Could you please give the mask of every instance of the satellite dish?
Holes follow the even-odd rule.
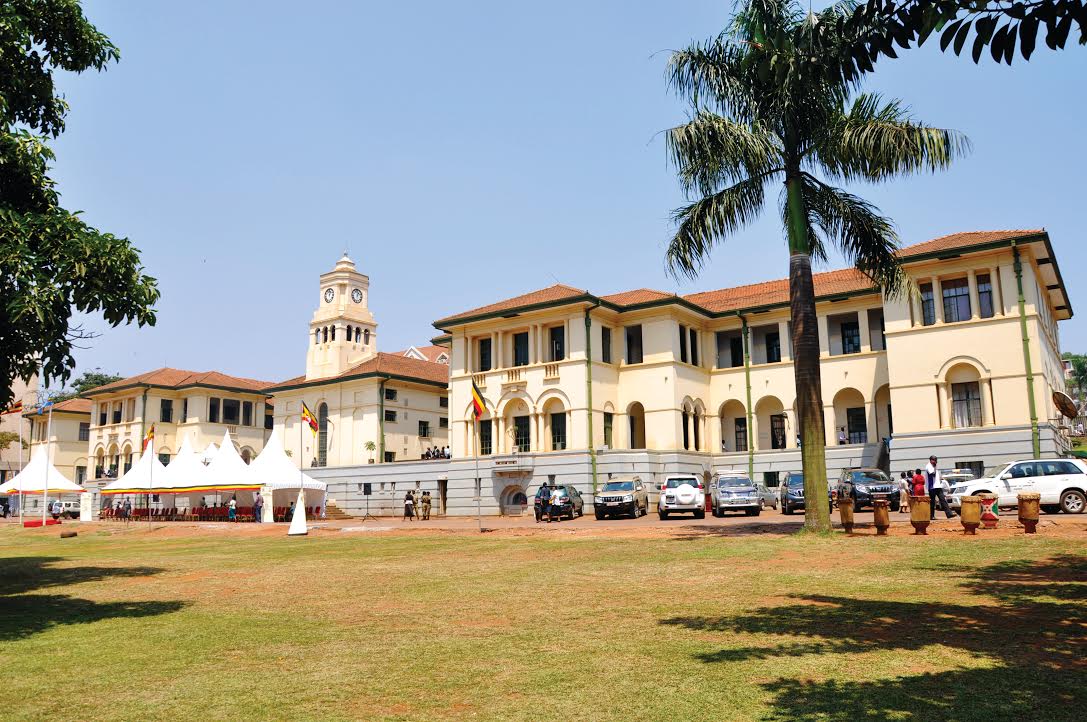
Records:
[[[1070,396],[1058,390],[1054,390],[1052,395],[1054,403],[1059,411],[1065,416],[1071,419],[1075,419],[1079,415],[1077,405]]]

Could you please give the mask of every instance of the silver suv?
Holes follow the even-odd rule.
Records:
[[[595,515],[598,520],[614,514],[630,514],[635,518],[648,513],[648,496],[646,488],[639,476],[618,476],[608,480],[595,496],[593,501]]]
[[[757,485],[753,483],[745,474],[725,472],[715,475],[710,484],[711,509],[714,516],[719,517],[729,511],[742,511],[748,516],[759,516],[764,502]]]
[[[670,475],[665,478],[658,501],[658,510],[659,518],[663,520],[668,518],[669,514],[677,512],[693,513],[696,519],[703,519],[705,515],[705,493],[702,481],[696,475]]]

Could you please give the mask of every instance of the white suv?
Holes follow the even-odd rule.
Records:
[[[674,475],[666,477],[661,489],[658,501],[658,513],[661,520],[667,519],[670,513],[679,512],[692,512],[696,518],[701,519],[705,518],[705,493],[702,481],[696,475]]]
[[[1018,493],[1039,493],[1041,508],[1048,513],[1082,513],[1087,507],[1087,474],[1082,462],[1066,459],[1029,459],[1002,463],[987,470],[983,477],[958,483],[951,488],[950,505],[957,509],[961,507],[961,497],[991,492],[998,495],[1000,507],[1015,507]]]

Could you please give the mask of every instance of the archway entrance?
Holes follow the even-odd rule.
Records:
[[[519,484],[510,484],[504,488],[499,497],[500,507],[502,515],[511,516],[520,516],[525,512],[528,502],[528,498],[524,487]]]

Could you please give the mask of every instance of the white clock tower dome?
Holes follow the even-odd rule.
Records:
[[[320,276],[318,306],[310,322],[306,374],[307,380],[339,375],[376,354],[376,324],[368,307],[369,278],[358,271],[346,251],[332,270]]]

